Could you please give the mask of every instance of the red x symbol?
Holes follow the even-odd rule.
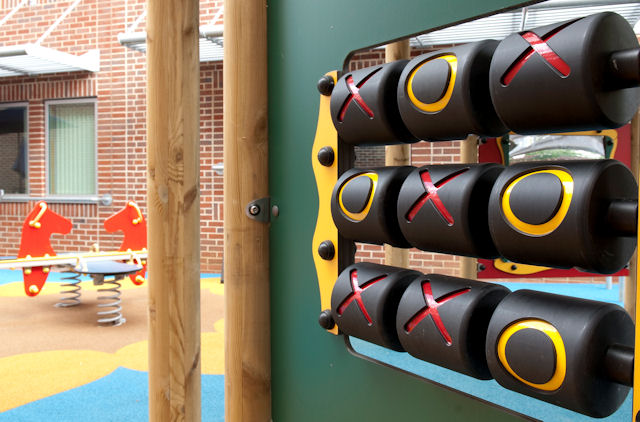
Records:
[[[447,331],[437,309],[445,303],[459,296],[469,292],[471,288],[464,288],[446,294],[437,299],[434,299],[429,280],[422,283],[422,288],[425,299],[426,306],[417,312],[404,326],[406,332],[409,333],[428,315],[430,315],[432,320],[448,346],[451,346],[452,342],[452,338]]]
[[[511,65],[502,78],[502,84],[508,86],[516,75],[524,65],[532,56],[535,53],[539,54],[546,62],[550,66],[557,71],[564,77],[568,76],[571,70],[569,65],[560,57],[554,52],[546,42],[566,27],[575,21],[572,21],[560,26],[541,38],[533,32],[527,32],[521,35],[524,40],[531,44],[520,57]]]
[[[370,118],[374,118],[374,114],[359,93],[360,88],[376,73],[383,68],[378,68],[372,72],[356,85],[353,80],[353,78],[350,74],[346,79],[346,83],[350,93],[341,108],[339,114],[338,121],[341,122],[343,121],[347,110],[352,101],[355,100],[360,109]]]
[[[355,300],[355,301],[369,325],[372,325],[372,320],[364,304],[361,296],[362,292],[376,283],[386,278],[386,275],[376,277],[364,283],[360,287],[358,280],[357,270],[351,270],[350,276],[352,291],[339,306],[337,311],[338,315],[342,315],[346,308]]]
[[[465,168],[452,173],[435,184],[432,181],[428,170],[421,172],[420,176],[426,192],[421,195],[410,208],[407,214],[406,218],[410,223],[414,219],[416,215],[428,200],[431,200],[433,205],[449,226],[454,225],[454,220],[453,218],[444,205],[437,192],[442,186],[468,170],[468,168]]]

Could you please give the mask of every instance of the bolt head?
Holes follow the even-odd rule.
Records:
[[[321,258],[325,260],[331,260],[334,258],[335,254],[335,249],[334,245],[331,241],[327,240],[321,243],[318,248],[318,253]]]
[[[333,163],[335,159],[335,154],[333,148],[327,146],[322,148],[318,151],[317,158],[321,165],[328,167],[330,167]]]
[[[260,208],[259,206],[254,204],[255,205],[251,205],[249,209],[249,213],[254,216],[258,215],[260,212]]]
[[[333,77],[329,76],[330,75],[325,75],[319,80],[317,84],[317,88],[320,93],[325,96],[330,96],[334,87],[334,82]]]
[[[332,316],[330,310],[325,310],[320,313],[320,315],[318,321],[321,327],[328,330],[332,329],[335,325],[335,321],[334,321]]]

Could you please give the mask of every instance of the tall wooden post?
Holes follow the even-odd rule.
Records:
[[[267,37],[266,1],[260,0],[226,0],[224,6],[225,15],[224,84],[224,153],[225,173],[224,177],[225,237],[224,257],[225,287],[225,414],[228,421],[269,421],[271,416],[270,315],[268,224],[248,217],[246,207],[250,202],[269,196],[268,188]],[[272,210],[254,208],[255,213],[268,216]]]
[[[411,144],[401,144],[399,145],[387,146],[385,150],[385,166],[402,166],[411,164]],[[385,263],[388,265],[405,268],[409,267],[409,250],[386,245],[384,246],[385,254]],[[410,44],[408,39],[389,44],[385,48],[385,60],[387,63],[402,59],[406,59],[410,58]]]
[[[635,321],[636,315],[636,300],[637,278],[637,271],[638,267],[637,263],[638,253],[637,249],[630,261],[629,275],[625,283],[623,300],[625,308]],[[635,115],[631,122],[631,143],[630,154],[631,170],[637,181],[639,180],[640,164],[640,110]]]
[[[201,416],[200,326],[199,159],[199,2],[195,0],[147,0],[147,119],[149,259],[149,418],[154,421],[184,420],[197,422]]]
[[[474,135],[469,135],[466,140],[462,141],[460,153],[461,154],[460,161],[462,163],[478,163],[478,136]],[[477,279],[477,259],[469,257],[459,257],[459,263],[460,277],[472,279]]]

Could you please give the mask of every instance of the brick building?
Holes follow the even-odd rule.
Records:
[[[145,213],[146,207],[146,59],[144,51],[145,0],[3,0],[0,5],[0,144],[0,255],[16,255],[22,222],[37,200],[46,199],[52,209],[73,221],[73,230],[67,235],[52,235],[52,247],[59,252],[86,251],[96,242],[102,250],[114,250],[120,244],[121,234],[106,233],[101,223],[130,200],[135,200]],[[223,159],[221,29],[223,17],[222,0],[200,0],[201,45],[200,90],[201,271],[218,273],[221,269],[223,250],[223,177],[220,169]],[[531,9],[529,15],[518,10],[461,26],[412,38],[412,54],[416,56],[436,44],[473,41],[477,36],[500,38],[525,26],[535,26],[555,17]],[[412,145],[412,164],[417,166],[429,163],[450,163],[459,161],[459,142],[420,143]],[[412,268],[448,274],[458,274],[457,257],[412,251],[410,262]],[[353,70],[384,62],[384,49],[355,54],[350,65]],[[357,166],[383,165],[384,148],[359,149]],[[360,245],[357,258],[381,262],[385,256],[380,246]],[[640,15],[640,8],[634,5],[631,20],[635,23]],[[599,11],[582,7],[578,13],[585,15]],[[328,69],[318,69],[319,76]]]
[[[115,250],[121,242],[121,234],[106,233],[102,225],[103,220],[124,206],[127,200],[135,200],[145,212],[146,206],[146,58],[144,53],[126,47],[119,42],[118,35],[137,25],[144,29],[145,0],[84,0],[66,1],[44,0],[4,0],[0,8],[0,51],[35,43],[44,50],[20,56],[3,57],[0,64],[0,140],[2,147],[0,162],[0,188],[4,194],[0,200],[0,255],[15,255],[18,251],[22,221],[38,199],[45,199],[52,209],[73,221],[73,229],[68,235],[52,235],[52,247],[58,252],[86,251],[96,242],[102,250]],[[222,65],[220,59],[200,63],[200,118],[202,271],[220,272],[222,259],[222,175],[212,169],[213,165],[222,162]],[[200,24],[212,26],[222,22],[221,10],[222,0],[201,1]],[[88,53],[95,58],[92,69],[65,67],[65,60],[73,60]],[[39,62],[46,62],[49,73],[33,74],[40,71]]]

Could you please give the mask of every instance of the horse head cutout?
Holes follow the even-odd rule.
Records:
[[[66,234],[70,232],[72,228],[72,222],[58,214],[52,211],[44,201],[39,201],[34,208],[27,216],[23,224],[19,253],[17,258],[55,256],[56,254],[50,244],[50,234],[55,233]],[[28,296],[35,296],[39,294],[49,274],[49,267],[41,267],[23,268],[23,278],[25,291]]]
[[[132,201],[128,201],[125,207],[106,219],[104,222],[105,229],[109,232],[123,231],[124,235],[123,241],[118,251],[146,251],[147,243],[147,226],[146,221],[137,204]],[[145,282],[146,260],[143,260],[143,269],[129,277],[134,284],[139,285]]]

